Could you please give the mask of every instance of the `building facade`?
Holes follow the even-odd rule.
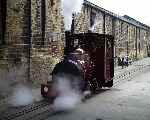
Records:
[[[126,15],[122,16],[119,16],[111,12],[93,4],[85,0],[83,6],[81,13],[76,15],[75,20],[75,26],[76,24],[75,31],[76,33],[85,32],[89,31],[90,29],[93,33],[94,32],[102,34],[109,34],[114,36],[115,40],[115,50],[114,48],[115,56],[113,57],[128,56],[133,59],[140,59],[144,57],[147,57],[149,53],[150,31],[150,27]]]
[[[63,55],[64,43],[65,42],[64,35],[65,30],[64,25],[64,19],[62,13],[61,0],[1,0],[0,3],[0,46],[2,46],[0,50],[0,68],[2,63],[6,64],[6,65],[20,62],[26,64],[27,68],[24,68],[27,75],[27,79],[42,81],[44,80],[47,81],[50,72],[53,68],[56,63],[60,60]],[[149,55],[150,55],[150,27],[126,15],[124,16],[119,16],[111,12],[84,0],[84,2],[80,13],[75,14],[75,33],[82,33],[90,31],[102,34],[108,34],[113,35],[115,39],[114,53],[114,57],[126,56],[126,55],[133,59],[140,59]]]
[[[61,4],[61,0],[5,0],[1,0],[0,3],[0,16],[0,45],[2,49],[0,49],[0,70],[5,68],[9,69],[13,69],[13,67],[23,66],[22,68],[24,72],[22,75],[22,79],[25,79],[25,81],[35,81],[33,80],[40,81],[47,81],[49,74],[51,70],[54,66],[60,60],[63,55],[64,43],[64,25]],[[20,78],[19,75],[16,75],[15,79]]]

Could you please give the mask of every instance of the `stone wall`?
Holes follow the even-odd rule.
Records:
[[[45,0],[45,2],[42,2],[42,0],[34,0],[32,4],[34,10],[32,14],[32,20],[33,18],[32,25],[32,35],[33,45],[31,61],[31,80],[34,80],[40,82],[46,82],[49,78],[51,72],[56,63],[58,63],[62,57],[63,56],[64,42],[64,27],[63,18],[61,10],[61,1],[59,0]],[[34,48],[35,41],[37,43],[42,41],[43,39],[44,41],[44,42],[43,46],[39,47],[37,47],[37,44]],[[43,13],[41,6],[45,7],[45,18],[43,19],[41,18]],[[45,23],[44,25],[41,23]],[[41,4],[46,4],[44,5]],[[41,35],[44,34],[43,36]],[[42,28],[43,26],[43,30]]]
[[[150,28],[136,22],[136,20],[129,20],[128,16],[124,17],[125,16],[121,17],[120,15],[120,18],[113,13],[97,6],[86,1],[85,2],[80,14],[77,14],[75,18],[75,32],[78,33],[82,32],[86,32],[89,30],[93,31],[94,32],[102,34],[105,33],[110,35],[114,35],[115,41],[114,39],[115,45],[114,43],[115,51],[115,56],[124,56],[128,55],[130,58],[135,59],[140,59],[144,57],[147,57],[148,45],[149,37],[149,30]]]
[[[82,13],[76,13],[75,16],[75,21],[74,25],[75,23],[75,28],[74,29],[75,33],[82,33],[87,32],[89,27],[90,27],[90,11],[84,6],[83,5],[81,12]]]
[[[41,45],[43,41],[42,34],[43,30],[42,32],[42,18],[41,20],[42,14],[42,1],[40,0],[32,0],[31,4],[31,8],[32,14],[31,12],[32,16],[31,18],[32,20],[32,44],[35,45],[33,44],[37,45]]]
[[[20,43],[24,43],[25,42],[21,40],[23,39],[18,38],[23,35],[24,30],[24,26],[25,18],[24,20],[25,15],[24,11],[26,4],[25,0],[20,1],[16,0],[7,0],[7,9],[6,24],[6,29],[5,40],[7,43],[8,44]],[[15,35],[16,37],[16,38],[14,37]]]
[[[0,44],[2,44],[2,30],[3,32],[2,25],[2,17],[0,17]],[[0,16],[2,16],[2,2],[0,0]]]
[[[31,0],[30,4],[30,0],[7,0],[7,9],[6,24],[5,41],[7,44],[0,52],[0,56],[2,56],[4,65],[10,65],[16,64],[16,60],[21,63],[25,64],[30,67],[25,68],[25,74],[31,77],[31,81],[44,81],[48,80],[49,73],[50,73],[56,63],[62,58],[63,54],[65,38],[64,33],[64,25],[61,4],[61,0]],[[150,52],[150,31],[141,28],[134,25],[129,24],[117,18],[114,19],[109,13],[105,14],[104,9],[99,10],[99,8],[92,5],[92,7],[88,4],[84,4],[80,13],[75,14],[75,33],[79,33],[88,32],[89,29],[94,32],[102,34],[103,33],[114,35],[115,39],[115,56],[122,56],[128,55],[134,59],[137,58],[142,58],[147,56],[148,47]],[[2,19],[0,16],[0,25],[2,25]],[[0,36],[2,33],[2,27],[0,27]],[[31,45],[27,44],[31,42]],[[32,6],[30,10],[30,5]],[[1,11],[2,6],[0,10]],[[2,11],[0,15],[1,16]]]
[[[0,17],[1,15],[0,20],[0,45],[3,44],[5,44],[4,39],[5,27],[6,13],[6,9],[7,11],[6,6],[7,1],[1,0],[0,3]]]
[[[50,48],[42,48],[38,49],[34,48],[33,50],[32,48],[31,63],[31,68],[30,72],[31,80],[34,81],[32,82],[36,84],[39,83],[37,84],[45,83],[49,80],[50,74],[52,71],[56,63],[57,63],[61,60],[55,56],[55,57],[51,55],[50,50],[51,52]]]
[[[3,57],[0,61],[0,62],[4,64],[0,65],[0,68],[3,72],[3,68],[9,69],[13,69],[13,67],[25,65],[23,74],[22,79],[24,79],[24,75],[26,80],[26,81],[35,82],[35,81],[41,83],[41,81],[47,81],[48,79],[49,74],[56,63],[61,59],[63,55],[64,43],[64,27],[63,18],[61,10],[61,1],[59,0],[19,0],[21,1],[15,0],[7,0],[7,6],[6,27],[5,40],[7,44],[4,46],[2,50],[0,50],[0,56],[4,56]],[[1,19],[0,21],[0,26],[1,24]],[[31,5],[31,10],[30,8]],[[0,34],[2,33],[1,31]]]

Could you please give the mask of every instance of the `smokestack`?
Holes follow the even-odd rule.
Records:
[[[75,15],[73,12],[72,17],[72,21],[71,28],[71,32],[73,35],[75,28],[75,17],[74,19]]]
[[[63,11],[65,26],[65,30],[71,30],[72,28],[71,29],[72,19],[72,14],[74,13],[78,13],[82,10],[81,9],[83,2],[83,0],[62,0]]]

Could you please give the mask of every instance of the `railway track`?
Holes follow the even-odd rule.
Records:
[[[137,74],[142,73],[148,70],[149,70],[150,66],[148,65],[137,65],[136,68],[130,69],[131,70],[126,70],[126,71],[115,75],[114,79],[114,83],[113,87],[115,87],[121,83],[128,80],[129,81],[134,78]]]
[[[52,105],[51,105],[46,101],[39,101],[41,102],[37,102],[33,104],[22,107],[10,107],[6,110],[2,111],[0,114],[0,120],[44,120],[57,112],[53,111]],[[119,74],[118,75],[116,74],[114,78],[114,87],[118,85],[121,82],[125,80],[129,80],[133,78],[137,73],[147,70],[150,66],[139,66],[135,68],[130,70],[131,71],[127,71]]]
[[[42,108],[49,105],[49,103],[45,101],[42,101],[29,105],[21,107],[8,107],[8,109],[5,109],[7,110],[1,112],[0,115],[0,120],[12,120],[18,117],[23,116],[27,114]]]

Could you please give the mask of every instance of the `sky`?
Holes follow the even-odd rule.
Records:
[[[65,20],[65,29],[68,30],[69,30],[72,22],[72,14],[73,12],[77,12],[77,13],[81,11],[82,3],[83,5],[83,0],[62,0],[62,5],[64,18]]]
[[[150,9],[150,0],[87,0],[99,6],[104,8],[105,9],[122,16],[123,15],[127,15],[145,24],[150,26],[150,13],[149,15]]]

